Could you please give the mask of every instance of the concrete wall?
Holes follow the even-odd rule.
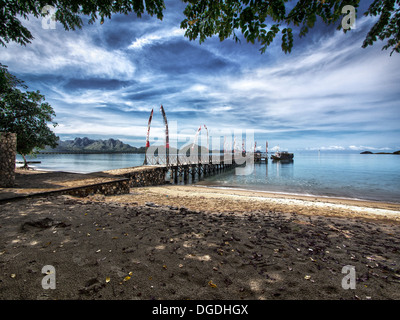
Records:
[[[15,165],[16,155],[17,137],[15,133],[10,133],[0,132],[0,187],[13,187],[15,182]]]

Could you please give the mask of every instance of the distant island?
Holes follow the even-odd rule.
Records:
[[[91,139],[87,137],[81,138],[78,137],[73,140],[58,141],[58,144],[56,148],[47,147],[38,153],[45,154],[57,153],[60,154],[89,154],[112,153],[131,153],[142,154],[146,153],[146,147],[141,147],[137,148],[124,143],[120,140],[111,138],[107,140],[98,139],[98,140]],[[165,153],[165,147],[161,146],[151,146],[148,151],[156,156],[160,152]],[[180,153],[189,155],[191,150],[191,144],[182,147],[179,151]],[[196,145],[198,149],[198,154],[205,154],[209,151],[204,147]],[[170,154],[176,154],[179,150],[170,146],[169,150]]]
[[[374,153],[370,151],[366,151],[359,153],[362,154],[400,154],[400,150],[398,151],[396,151],[392,153],[384,152],[383,152]]]
[[[48,146],[44,149],[39,152],[41,153],[145,153],[145,147],[136,148],[124,143],[120,140],[111,138],[107,140],[100,140],[102,139],[95,140],[86,137],[82,138],[76,138],[73,140],[68,140],[64,141],[60,140],[56,148],[52,148]]]

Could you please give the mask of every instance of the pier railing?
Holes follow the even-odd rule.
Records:
[[[255,156],[251,153],[244,154],[225,153],[227,154],[220,154],[192,155],[188,156],[184,154],[180,154],[158,155],[145,155],[145,165],[162,166],[168,166],[166,167],[183,165],[220,164],[229,164],[237,162],[235,159],[237,157],[242,157],[240,158]]]

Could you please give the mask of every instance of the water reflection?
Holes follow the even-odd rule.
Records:
[[[278,178],[283,177],[281,178],[286,178],[293,177],[294,160],[281,160],[279,161],[272,161],[271,171],[275,172],[276,174],[275,176]]]

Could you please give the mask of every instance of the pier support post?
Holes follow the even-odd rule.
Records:
[[[193,183],[195,179],[196,167],[193,165],[191,165],[191,173],[192,177],[192,181]]]
[[[178,181],[178,167],[174,167],[173,169],[174,183],[176,184]]]

